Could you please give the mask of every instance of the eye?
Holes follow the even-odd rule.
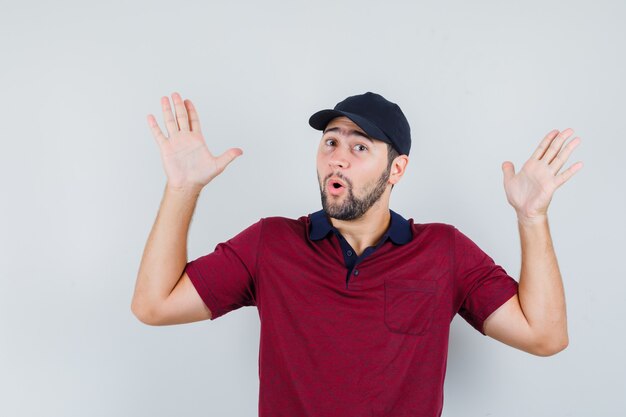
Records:
[[[356,145],[355,144],[355,149],[356,149],[361,152],[368,150],[366,149],[368,148],[364,145],[360,144]]]
[[[333,146],[335,141],[333,140],[335,139],[330,138],[328,139],[326,139],[325,142],[326,145]]]

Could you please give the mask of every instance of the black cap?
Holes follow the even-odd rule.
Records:
[[[324,130],[329,122],[334,118],[344,116],[350,119],[370,136],[376,139],[389,143],[401,154],[408,155],[411,147],[410,127],[406,118],[398,105],[387,100],[379,94],[367,92],[364,94],[351,96],[340,102],[332,109],[321,110],[312,115],[309,120],[309,125],[318,130]]]

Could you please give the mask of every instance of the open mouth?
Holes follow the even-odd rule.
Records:
[[[327,188],[328,188],[328,192],[333,195],[338,195],[342,193],[345,188],[343,184],[336,180],[329,180]]]

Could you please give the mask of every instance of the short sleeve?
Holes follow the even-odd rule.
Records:
[[[211,312],[211,320],[244,306],[256,306],[256,267],[263,223],[263,218],[232,238],[217,245],[212,253],[200,257],[186,264],[185,270],[198,293]]]
[[[459,298],[462,300],[458,312],[467,322],[485,336],[483,324],[490,314],[516,294],[518,289],[518,284],[501,266],[494,263],[493,259],[484,252],[470,239],[454,227],[454,238],[455,280]]]

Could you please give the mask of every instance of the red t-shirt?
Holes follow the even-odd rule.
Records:
[[[200,296],[212,313],[212,320],[243,306],[257,306],[260,318],[259,380],[259,417],[365,417],[441,416],[450,324],[457,312],[483,335],[483,322],[492,312],[517,293],[518,283],[466,236],[453,226],[442,223],[415,224],[412,218],[405,222],[411,233],[410,240],[400,245],[387,238],[356,265],[350,275],[338,235],[330,232],[322,238],[311,239],[311,215],[293,219],[278,217],[263,218],[231,239],[216,246],[215,251],[188,263],[185,269]]]

